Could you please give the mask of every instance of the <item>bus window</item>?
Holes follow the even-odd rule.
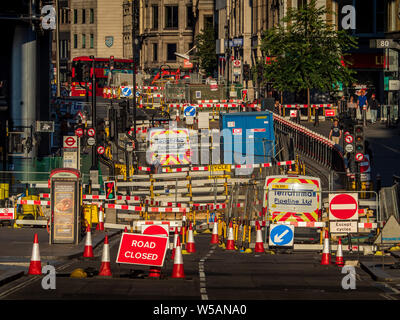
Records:
[[[98,88],[104,88],[107,84],[107,78],[96,78],[96,83]]]

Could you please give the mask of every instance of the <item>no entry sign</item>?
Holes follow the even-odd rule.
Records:
[[[164,262],[168,241],[168,237],[151,235],[144,235],[128,233],[123,233],[121,239],[116,261],[118,263],[142,265],[155,266],[162,267]]]
[[[80,138],[81,137],[83,136],[84,132],[82,128],[77,128],[75,131],[75,135]]]
[[[354,220],[358,219],[358,193],[350,193],[348,194],[329,194],[329,220]]]
[[[169,226],[167,225],[142,225],[141,227],[142,231],[142,234],[151,235],[157,235],[169,237]]]

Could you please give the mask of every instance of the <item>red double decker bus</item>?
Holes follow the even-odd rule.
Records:
[[[103,96],[103,88],[107,86],[110,69],[112,67],[112,73],[122,73],[133,74],[133,59],[119,59],[111,56],[110,58],[94,58],[95,62],[96,90],[96,96]],[[92,69],[92,60],[89,56],[73,57],[71,74],[72,78],[71,83],[71,96],[79,97],[82,96],[86,96],[86,90],[88,90],[88,95],[91,96],[91,92],[92,86],[91,81]]]

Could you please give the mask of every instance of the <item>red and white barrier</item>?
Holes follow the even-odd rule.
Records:
[[[26,200],[18,199],[17,202],[17,204],[28,205],[35,205],[46,206],[50,206],[51,202],[51,201],[32,200]]]

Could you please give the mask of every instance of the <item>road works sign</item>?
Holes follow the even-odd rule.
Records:
[[[358,220],[358,193],[350,193],[348,194],[329,194],[329,220]]]
[[[271,246],[293,246],[294,234],[294,225],[273,224],[272,223],[270,231],[269,244]]]
[[[144,235],[128,233],[123,233],[122,236],[118,252],[116,262],[119,263],[154,266],[162,267],[163,265],[166,253],[168,241],[168,237],[151,235]]]
[[[383,228],[381,232],[378,236],[374,243],[375,244],[390,244],[399,243],[400,241],[400,226],[393,214],[386,223]]]

